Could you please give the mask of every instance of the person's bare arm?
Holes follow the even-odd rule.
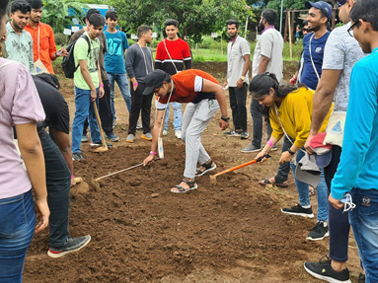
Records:
[[[105,92],[104,91],[104,87],[101,87],[101,85],[103,85],[102,77],[101,74],[101,70],[99,61],[98,59],[97,65],[98,69],[99,83],[99,98],[102,98],[103,97]]]
[[[321,78],[317,87],[313,102],[313,111],[310,132],[305,144],[305,148],[309,153],[313,153],[309,145],[311,140],[319,131],[325,118],[327,115],[332,104],[334,93],[342,70],[323,70]]]
[[[85,60],[79,60],[80,70],[83,77],[85,81],[88,85],[91,91],[91,99],[92,103],[96,99],[97,95],[96,89],[91,78],[90,73],[87,66],[87,61]]]
[[[74,176],[74,169],[73,165],[72,156],[71,145],[69,135],[60,130],[54,129],[54,138],[55,142],[63,156],[68,166],[72,176],[73,174]]]
[[[41,214],[42,217],[40,222],[35,226],[35,232],[38,233],[48,226],[50,212],[47,203],[46,175],[45,174],[45,165],[43,152],[40,140],[37,132],[36,123],[25,123],[27,124],[15,125],[19,148],[27,170],[32,186],[35,192],[35,204],[37,209]]]
[[[202,92],[209,93],[214,93],[217,100],[219,104],[221,112],[221,116],[224,118],[228,117],[227,112],[227,108],[226,99],[223,90],[221,86],[210,81],[204,78],[203,83]],[[224,130],[227,128],[229,123],[224,121],[221,118],[219,124],[221,129]]]
[[[151,148],[151,152],[153,152],[157,153],[158,149],[158,139],[162,134],[162,132],[160,132],[162,124],[164,123],[165,119],[165,110],[157,110],[156,120],[154,126],[153,131],[153,135]],[[153,163],[153,160],[155,156],[155,154],[150,153],[150,155],[143,161],[144,165],[149,165]]]
[[[267,67],[270,60],[271,59],[263,55],[261,55],[261,59],[258,70],[258,74],[260,74],[266,72]]]
[[[243,56],[244,60],[244,64],[243,68],[242,75],[243,76],[245,77],[249,69],[250,63],[251,62],[250,59],[250,54],[247,54]],[[237,82],[237,88],[241,88],[243,85],[244,81],[239,78],[239,80]]]

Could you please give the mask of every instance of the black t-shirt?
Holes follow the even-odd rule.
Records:
[[[69,111],[68,106],[64,98],[60,92],[54,86],[39,78],[35,76],[33,76],[34,81],[42,103],[46,116],[45,121],[37,123],[38,133],[41,135],[45,135],[46,133],[44,129],[49,126],[51,126],[55,129],[59,130],[69,135]]]

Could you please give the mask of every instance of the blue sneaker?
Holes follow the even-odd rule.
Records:
[[[112,132],[110,134],[106,134],[105,137],[109,139],[111,142],[118,142],[120,140],[119,137]]]
[[[88,142],[89,140],[87,136],[88,135],[82,135],[81,142],[84,143]]]

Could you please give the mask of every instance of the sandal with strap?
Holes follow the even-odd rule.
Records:
[[[261,180],[260,179],[259,184],[264,186],[269,185],[274,185],[278,187],[288,187],[288,185],[287,181],[282,183],[275,183],[275,182],[273,183],[269,181],[269,178],[265,178],[265,180]]]
[[[178,191],[171,189],[171,192],[174,193],[185,193],[191,190],[197,189],[198,187],[198,186],[195,181],[192,181],[192,182],[186,179],[182,179],[182,182],[186,183],[186,184],[190,187],[186,189],[179,185],[175,185],[175,189],[176,187],[178,190]]]
[[[202,171],[199,169],[196,170],[195,176],[198,177],[203,175],[208,172],[215,170],[217,166],[216,165],[213,161],[212,159],[211,162],[208,164],[205,163],[200,166],[202,166],[206,169],[203,171]]]

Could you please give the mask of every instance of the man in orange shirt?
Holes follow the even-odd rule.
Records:
[[[65,48],[62,48],[57,52],[54,35],[52,28],[48,25],[40,22],[42,14],[42,10],[43,4],[42,0],[26,0],[31,6],[31,11],[28,23],[24,29],[31,34],[33,40],[33,44],[34,64],[39,59],[47,69],[49,73],[54,74],[52,63],[57,57],[62,56],[64,57],[68,55],[68,53]]]
[[[152,138],[153,136],[150,154],[144,161],[144,165],[151,165],[158,150],[158,140],[162,133],[162,127],[164,123],[167,105],[170,102],[187,103],[182,121],[182,133],[181,138],[185,143],[186,155],[184,177],[181,183],[171,188],[171,193],[185,193],[198,187],[195,181],[195,177],[199,177],[210,171],[216,169],[216,165],[206,151],[201,142],[201,135],[216,112],[220,109],[222,113],[218,123],[222,131],[228,127],[229,118],[227,114],[227,108],[226,99],[222,88],[214,77],[207,73],[200,70],[191,69],[180,72],[172,76],[160,69],[156,69],[148,74],[146,78],[146,87],[142,95],[154,93],[158,99],[156,103],[157,113]],[[200,168],[196,170],[197,163],[201,164]]]

